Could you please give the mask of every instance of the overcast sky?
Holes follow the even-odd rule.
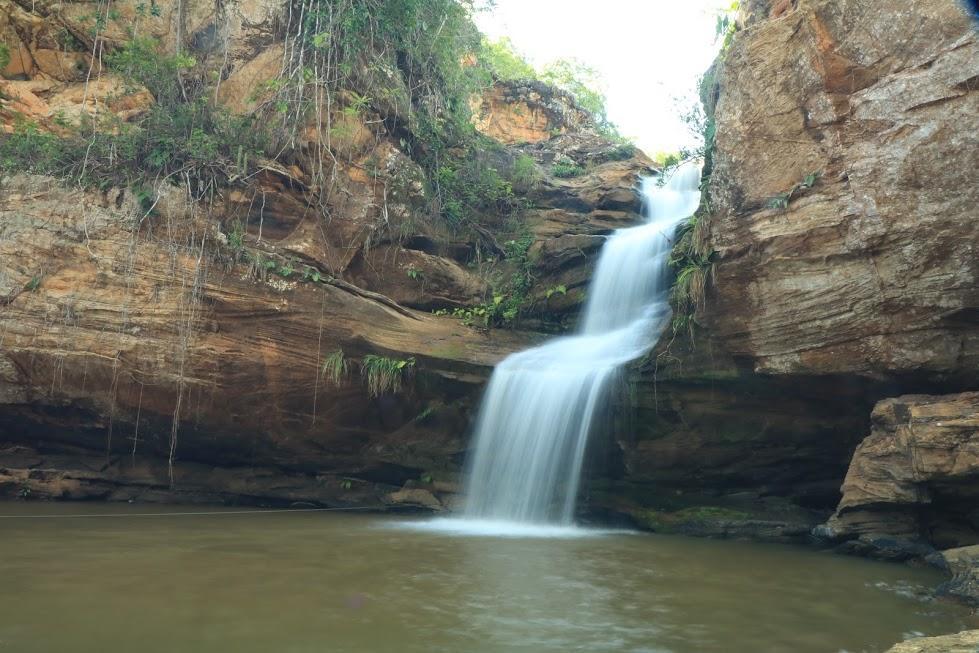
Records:
[[[610,117],[624,135],[632,137],[648,153],[674,150],[693,141],[686,127],[679,119],[675,98],[694,96],[697,79],[709,66],[719,46],[715,41],[715,18],[718,7],[731,4],[728,0],[497,0],[495,9],[477,15],[478,26],[491,38],[509,37],[518,51],[538,67],[558,58],[574,57],[596,69],[603,78]]]

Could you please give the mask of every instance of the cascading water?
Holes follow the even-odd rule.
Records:
[[[606,400],[611,380],[622,365],[648,352],[670,319],[668,261],[676,225],[696,211],[699,203],[700,166],[689,162],[678,169],[664,186],[659,187],[654,179],[644,179],[642,186],[646,222],[640,226],[618,230],[611,235],[601,253],[579,333],[512,355],[499,364],[491,377],[476,425],[475,450],[471,459],[465,515],[467,519],[518,522],[526,524],[571,524],[586,445],[594,417]]]

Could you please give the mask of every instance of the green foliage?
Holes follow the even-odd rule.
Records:
[[[237,254],[243,251],[244,247],[245,226],[243,222],[239,220],[235,220],[232,224],[227,236],[228,241],[228,245],[235,254]]]
[[[415,267],[411,266],[407,269],[406,273],[409,279],[416,281],[423,279],[423,273]]]
[[[562,284],[549,288],[545,292],[545,298],[549,300],[553,296],[557,294],[563,295],[567,295],[567,287]]]
[[[342,349],[338,349],[327,356],[323,363],[322,372],[325,378],[330,381],[333,385],[340,385],[342,379],[346,376],[348,369],[348,364]]]
[[[295,68],[301,71],[303,67],[321,71],[319,79],[308,80],[300,71],[298,82],[326,82],[338,87],[367,87],[390,99],[397,99],[406,90],[391,84],[391,71],[400,71],[406,84],[411,107],[411,130],[435,155],[470,131],[468,100],[473,91],[488,82],[488,77],[480,67],[467,65],[466,61],[476,57],[482,46],[482,40],[471,18],[472,2],[452,0],[339,0],[335,2],[316,0],[304,16],[296,37],[307,48],[306,57]]]
[[[792,200],[809,190],[815,185],[821,176],[821,172],[811,172],[799,183],[795,185],[788,191],[772,197],[766,203],[767,208],[779,209],[783,210],[787,208]]]
[[[537,79],[538,75],[536,70],[515,50],[509,38],[505,37],[495,41],[483,40],[479,55],[479,59],[497,79],[508,81]]]
[[[545,66],[541,72],[540,79],[565,91],[572,95],[579,106],[592,115],[599,130],[608,135],[618,136],[617,128],[609,121],[607,114],[607,100],[601,88],[600,77],[596,70],[575,59],[559,59]]]
[[[736,15],[740,5],[739,0],[734,0],[729,6],[722,10],[716,15],[715,34],[715,39],[721,41],[721,52],[723,53],[729,47],[737,29],[736,20]]]
[[[16,121],[13,132],[0,140],[0,172],[12,171],[41,174],[48,174],[60,167],[68,164],[77,154],[71,143],[65,141],[52,134],[41,132],[35,123]]]
[[[387,393],[397,393],[401,391],[404,383],[405,377],[415,367],[415,358],[403,360],[394,359],[370,354],[364,357],[361,368],[361,375],[367,383],[369,394],[374,397]]]
[[[492,147],[487,144],[486,148],[473,148],[462,154],[447,154],[442,163],[434,172],[434,194],[438,201],[438,212],[449,224],[457,226],[476,221],[480,213],[491,213],[504,217],[511,215],[519,206],[512,184],[498,169],[499,162],[493,155]]]
[[[510,275],[494,285],[493,293],[490,301],[475,306],[453,309],[451,312],[445,309],[435,311],[436,315],[451,315],[460,319],[466,326],[477,326],[485,328],[498,327],[508,328],[514,326],[522,313],[530,306],[528,296],[533,284],[529,254],[529,249],[533,242],[533,236],[528,232],[513,240],[508,241],[504,244],[505,256],[512,270]]]
[[[666,169],[676,167],[683,159],[681,152],[658,152],[652,156],[653,161],[661,168]]]
[[[2,70],[8,66],[11,60],[9,47],[4,43],[0,43],[0,70]]]
[[[103,188],[111,185],[141,187],[146,179],[165,179],[184,184],[198,197],[214,193],[219,185],[246,174],[249,164],[263,153],[263,131],[252,118],[232,117],[216,109],[203,96],[186,99],[178,75],[193,65],[193,60],[182,56],[166,56],[158,53],[153,42],[146,39],[136,39],[117,51],[106,55],[106,64],[133,84],[146,84],[158,101],[132,125],[107,116],[98,122],[87,119],[63,137],[41,132],[35,124],[19,123],[12,134],[0,141],[0,167],[5,170],[17,170],[73,179],[86,186]]]
[[[556,177],[563,178],[571,178],[579,176],[585,172],[585,168],[576,164],[556,163],[551,168],[551,174]]]
[[[526,192],[533,188],[541,180],[541,175],[533,158],[527,155],[520,155],[512,163],[509,173],[509,178],[514,188],[521,192]]]
[[[105,63],[111,69],[133,83],[144,86],[151,92],[158,103],[166,105],[176,104],[182,100],[185,92],[181,86],[180,75],[196,66],[196,60],[186,55],[165,56],[160,54],[158,41],[145,37],[136,37],[118,49],[105,55]]]
[[[706,218],[702,210],[697,213],[678,227],[675,236],[676,243],[671,253],[669,264],[675,275],[670,297],[673,310],[673,332],[677,333],[686,327],[693,336],[693,319],[697,309],[703,307],[706,299],[708,285],[713,274],[713,264],[714,252],[708,248],[706,236]]]
[[[38,274],[32,277],[24,286],[24,290],[31,292],[36,291],[40,286],[42,280],[42,276]]]

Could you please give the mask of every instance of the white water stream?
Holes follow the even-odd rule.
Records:
[[[642,189],[645,224],[613,232],[601,252],[579,333],[509,356],[497,366],[491,378],[478,416],[463,519],[437,520],[433,528],[477,534],[514,535],[566,535],[571,528],[588,435],[596,414],[606,403],[611,380],[624,364],[643,355],[653,346],[670,319],[668,261],[677,225],[696,211],[699,203],[700,165],[686,163],[661,188],[654,179],[643,179]]]

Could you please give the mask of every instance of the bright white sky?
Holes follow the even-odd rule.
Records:
[[[476,15],[479,28],[492,39],[508,36],[516,49],[538,68],[557,58],[576,58],[595,69],[603,79],[610,117],[624,135],[635,138],[638,145],[651,155],[659,151],[673,151],[695,142],[680,118],[676,99],[694,97],[697,78],[709,67],[719,46],[715,39],[715,15],[720,6],[731,4],[729,0],[496,0],[496,8]]]

